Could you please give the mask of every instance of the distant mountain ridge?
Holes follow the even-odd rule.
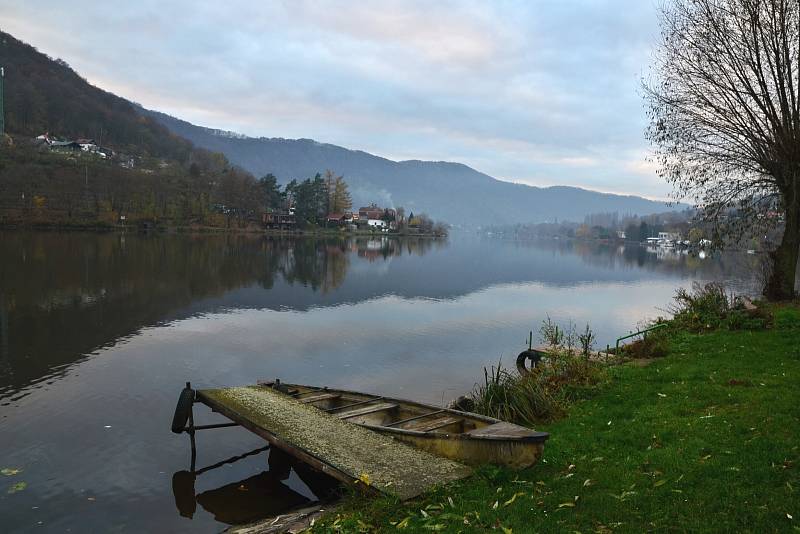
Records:
[[[307,139],[253,138],[230,132],[201,127],[159,112],[142,109],[142,113],[157,120],[174,133],[191,141],[197,146],[225,154],[229,160],[258,176],[273,173],[283,184],[294,178],[303,179],[329,169],[345,176],[356,204],[372,202],[393,206],[403,206],[408,211],[423,212],[452,224],[471,227],[501,224],[532,223],[559,220],[581,221],[588,213],[611,212],[646,215],[670,210],[665,203],[639,197],[601,193],[570,186],[536,187],[501,181],[461,163],[411,160],[394,161],[365,152]]]
[[[633,196],[605,194],[567,186],[540,188],[500,181],[460,163],[411,160],[398,162],[364,152],[306,139],[253,138],[230,132],[200,127],[161,113],[146,110],[131,102],[89,84],[65,63],[48,57],[6,33],[0,32],[0,63],[6,67],[6,127],[8,132],[32,138],[45,132],[66,137],[91,137],[115,150],[145,158],[153,157],[178,163],[183,168],[200,161],[200,170],[225,172],[228,163],[194,147],[223,153],[229,161],[258,176],[273,172],[284,184],[293,178],[304,179],[330,169],[346,177],[355,205],[374,202],[387,206],[404,206],[407,211],[424,212],[435,218],[466,227],[564,220],[582,221],[588,213],[609,212],[644,215],[666,211],[665,204]],[[51,180],[46,187],[60,182]]]

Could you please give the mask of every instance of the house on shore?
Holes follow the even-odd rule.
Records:
[[[297,227],[295,214],[291,211],[282,211],[284,210],[276,212],[270,212],[262,214],[262,223],[264,227],[269,229],[290,230],[294,229]]]

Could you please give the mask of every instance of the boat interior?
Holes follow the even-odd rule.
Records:
[[[259,385],[273,388],[293,397],[303,403],[311,405],[347,421],[363,425],[379,426],[395,429],[431,433],[454,434],[468,433],[492,425],[493,423],[449,410],[379,396],[321,388],[273,382],[266,382]]]

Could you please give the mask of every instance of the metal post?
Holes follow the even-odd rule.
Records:
[[[195,433],[193,415],[193,406],[194,402],[193,401],[190,409],[188,425],[187,432],[190,436],[191,452],[191,466],[190,471],[193,472],[195,471],[196,463],[196,450]],[[186,387],[191,389],[190,382],[186,382]]]
[[[0,138],[4,133],[4,72],[4,68],[0,66]]]

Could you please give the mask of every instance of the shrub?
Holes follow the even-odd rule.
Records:
[[[605,366],[582,356],[562,346],[557,347],[528,374],[521,375],[504,369],[500,363],[488,369],[484,368],[484,383],[475,387],[468,398],[474,412],[523,425],[532,426],[538,423],[551,421],[564,415],[568,402],[587,397],[607,376]]]
[[[540,336],[543,342],[552,347],[557,347],[562,345],[564,341],[564,333],[563,329],[560,329],[558,325],[554,323],[549,316],[544,320],[540,329]]]
[[[731,330],[755,329],[762,329],[768,326],[770,321],[769,313],[763,308],[749,309],[745,306],[745,299],[727,295],[724,287],[721,283],[714,282],[704,285],[694,282],[691,293],[683,288],[678,289],[674,298],[674,303],[669,310],[674,315],[673,326],[693,332],[709,331],[723,328]]]
[[[548,390],[556,394],[563,400],[570,401],[585,397],[601,382],[605,380],[606,374],[605,366],[598,362],[593,361],[563,347],[552,352],[543,363],[535,371],[539,376],[539,380],[545,383]]]
[[[578,340],[580,345],[581,355],[587,359],[589,358],[590,354],[594,348],[594,345],[596,340],[596,336],[587,323],[584,333],[578,335]]]
[[[647,335],[627,345],[621,347],[622,356],[634,359],[645,359],[665,357],[669,352],[669,334],[668,329],[660,329],[647,333]]]

